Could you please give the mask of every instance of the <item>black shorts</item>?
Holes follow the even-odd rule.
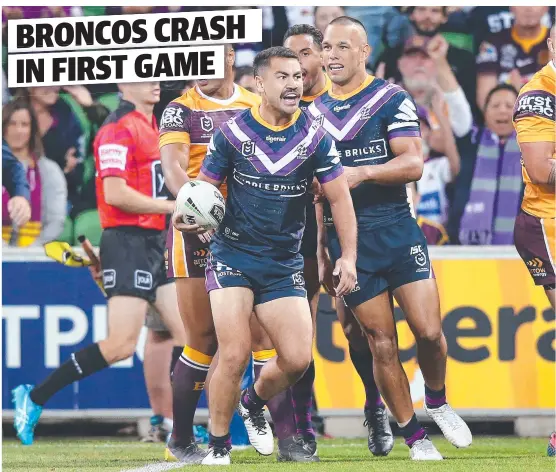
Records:
[[[114,296],[129,296],[144,299],[150,302],[155,302],[157,288],[169,282],[166,277],[164,256],[165,248],[165,232],[135,227],[117,227],[107,229],[103,231],[100,244],[100,256],[103,272],[103,283],[108,299]]]
[[[313,195],[308,193],[308,200],[306,206],[306,224],[302,240],[300,251],[304,258],[309,258],[316,259],[317,247],[317,226],[315,208],[313,201]]]

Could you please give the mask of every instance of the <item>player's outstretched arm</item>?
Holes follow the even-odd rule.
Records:
[[[400,137],[389,140],[392,151],[396,157],[384,164],[374,165],[367,165],[355,167],[344,167],[344,171],[349,184],[349,188],[355,188],[364,182],[370,182],[382,185],[402,185],[410,182],[417,181],[421,178],[424,164],[422,153],[421,138],[415,137]]]
[[[551,157],[554,150],[554,142],[538,141],[540,142],[521,142],[520,147],[522,154],[523,162],[528,175],[532,183],[538,185],[547,185],[553,193],[555,192],[556,178],[556,160]]]
[[[190,146],[186,143],[172,143],[164,145],[160,148],[161,162],[165,184],[169,191],[176,197],[181,188],[189,179],[186,170],[189,164],[189,158]]]
[[[341,258],[337,262],[333,274],[340,279],[336,287],[336,296],[342,296],[351,292],[356,287],[356,270],[357,232],[357,224],[353,204],[345,175],[342,174],[332,180],[322,184],[323,191],[326,198],[329,202],[335,227],[339,238],[342,254]]]
[[[103,179],[103,187],[105,200],[108,205],[114,206],[127,213],[144,214],[161,214],[172,213],[174,206],[174,202],[172,201],[151,198],[143,194],[128,186],[125,179],[121,177],[110,176]]]

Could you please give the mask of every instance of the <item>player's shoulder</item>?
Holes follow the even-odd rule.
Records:
[[[261,103],[261,97],[258,95],[248,90],[247,89],[236,84],[238,92],[238,97],[235,104],[241,106],[245,106],[246,108],[250,108]]]
[[[555,99],[554,90],[556,83],[556,72],[550,63],[535,74],[527,84],[522,87],[515,103],[513,117],[515,121],[527,117],[532,117],[543,118],[554,121],[556,112],[555,107]]]
[[[201,98],[196,89],[196,87],[192,87],[179,97],[171,101],[166,107],[180,105],[187,108],[191,109],[195,108],[196,103],[198,103],[200,98]]]

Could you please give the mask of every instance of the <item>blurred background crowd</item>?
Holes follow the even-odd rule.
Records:
[[[412,95],[418,107],[424,145],[425,168],[421,180],[410,187],[416,214],[430,244],[481,244],[483,232],[494,231],[493,244],[513,244],[513,224],[523,192],[519,149],[512,123],[512,111],[519,89],[550,60],[546,42],[555,12],[553,7],[344,7],[338,6],[296,7],[264,6],[263,11],[263,43],[236,45],[236,82],[254,92],[252,61],[257,52],[267,47],[280,44],[288,27],[302,23],[312,24],[323,31],[332,19],[344,15],[356,17],[365,25],[372,50],[368,65],[369,72],[384,79],[399,83]],[[77,235],[84,234],[95,244],[99,243],[101,231],[96,206],[92,145],[96,131],[120,100],[116,84],[98,84],[84,86],[7,89],[7,69],[6,32],[9,19],[51,17],[158,13],[218,9],[207,7],[3,7],[3,168],[9,160],[23,163],[30,190],[30,221],[21,226],[24,211],[16,199],[21,199],[9,172],[3,172],[3,243],[15,246],[35,246],[54,239],[75,243]],[[195,84],[171,81],[161,83],[161,102],[154,111],[158,119],[167,103]],[[494,155],[497,159],[498,167],[482,165]],[[500,190],[505,190],[505,199],[497,199]]]

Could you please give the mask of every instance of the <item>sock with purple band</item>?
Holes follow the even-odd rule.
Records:
[[[374,378],[373,367],[373,358],[370,349],[364,352],[356,351],[350,344],[349,351],[352,362],[364,385],[366,395],[365,410],[374,409],[378,407],[384,408],[384,404],[381,398]]]
[[[409,422],[406,426],[399,428],[404,438],[406,445],[410,447],[417,441],[427,438],[427,433],[418,421],[415,414],[414,414]]]
[[[430,389],[429,387],[425,385],[425,401],[427,408],[432,409],[439,408],[447,403],[446,398],[446,391],[445,386],[440,390],[438,391]]]
[[[230,432],[224,436],[218,437],[214,436],[211,434],[209,434],[209,449],[214,447],[227,449],[229,452],[232,448],[232,444]]]
[[[244,408],[250,411],[259,410],[265,407],[266,401],[260,398],[257,394],[254,388],[254,384],[245,390],[242,394],[241,402]]]
[[[287,389],[270,399],[266,404],[274,425],[274,431],[277,439],[281,440],[289,438],[296,435],[296,424],[294,418],[294,412],[292,404],[292,399],[290,389]],[[259,378],[260,373],[266,361],[256,361],[254,363],[254,368],[255,380]]]
[[[312,427],[312,419],[311,415],[312,407],[312,392],[315,376],[315,372],[314,361],[311,361],[309,367],[301,379],[295,385],[291,387],[292,403],[294,411],[297,433],[301,435],[307,440],[315,440],[315,433]]]

